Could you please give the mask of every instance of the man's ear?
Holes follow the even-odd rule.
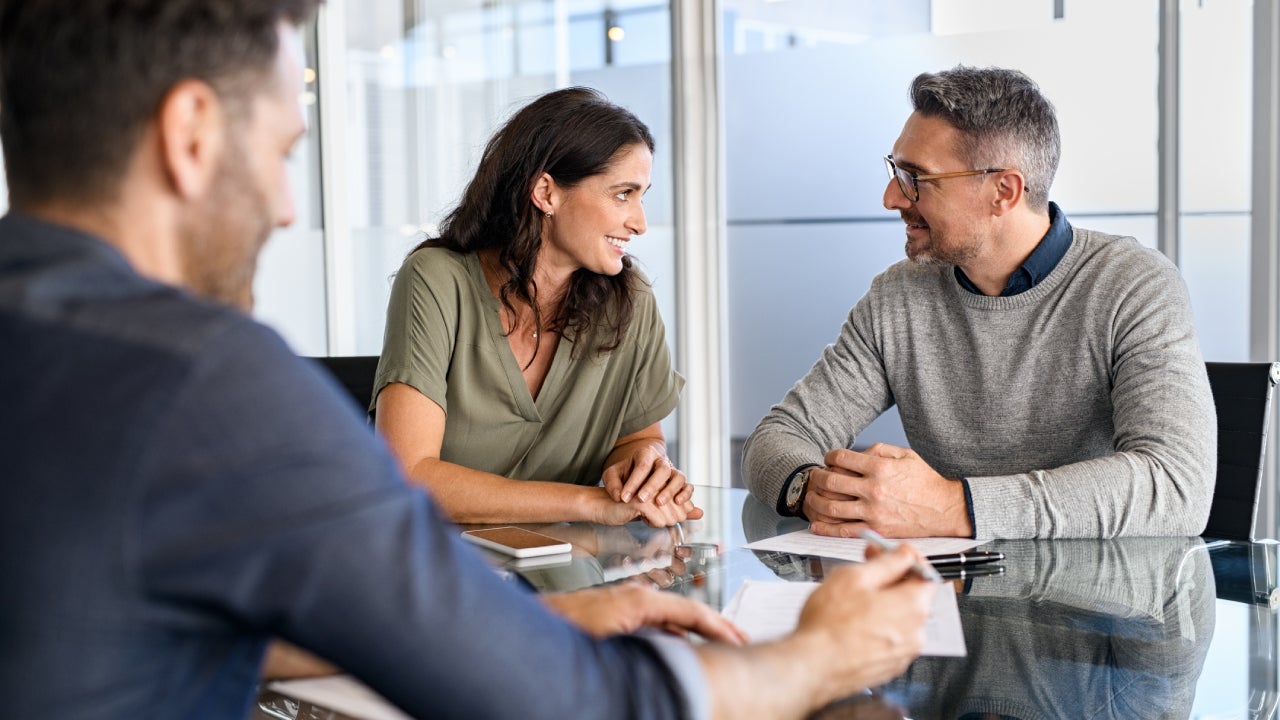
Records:
[[[1004,170],[995,179],[996,194],[992,201],[993,215],[1000,216],[1012,210],[1022,204],[1025,198],[1025,179],[1020,172],[1013,170]]]
[[[174,86],[163,98],[158,113],[158,123],[161,157],[165,172],[174,192],[185,199],[193,199],[203,196],[213,182],[227,141],[227,114],[224,104],[210,85],[198,80],[186,80]]]

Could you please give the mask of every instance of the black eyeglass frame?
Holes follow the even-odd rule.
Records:
[[[982,175],[1005,171],[1009,168],[997,168],[930,174],[916,173],[900,167],[895,163],[891,154],[883,158],[890,178],[895,179],[903,195],[913,203],[919,201],[919,181],[933,180]]]

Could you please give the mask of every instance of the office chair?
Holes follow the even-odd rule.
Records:
[[[1233,540],[1253,540],[1255,534],[1257,503],[1263,479],[1266,443],[1273,391],[1280,378],[1280,363],[1231,363],[1207,362],[1206,367],[1217,414],[1218,430],[1218,450],[1216,483],[1207,525],[1203,536]]]
[[[374,379],[379,360],[379,356],[349,356],[347,357],[319,357],[307,358],[321,364],[326,370],[348,393],[359,407],[362,413],[366,413],[372,400]]]

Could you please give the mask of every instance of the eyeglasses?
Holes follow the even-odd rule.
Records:
[[[897,166],[890,154],[884,157],[889,177],[896,179],[898,185],[904,196],[914,203],[919,200],[919,188],[918,183],[922,181],[981,175],[1004,171],[1008,168],[997,168],[943,173],[931,174],[921,174],[912,172]]]

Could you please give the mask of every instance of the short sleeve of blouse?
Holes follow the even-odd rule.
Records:
[[[447,413],[447,373],[457,336],[462,297],[465,292],[467,270],[461,256],[444,249],[428,248],[416,251],[407,258],[393,281],[386,319],[383,348],[375,377],[372,411],[380,390],[391,383],[406,383],[435,402]]]

